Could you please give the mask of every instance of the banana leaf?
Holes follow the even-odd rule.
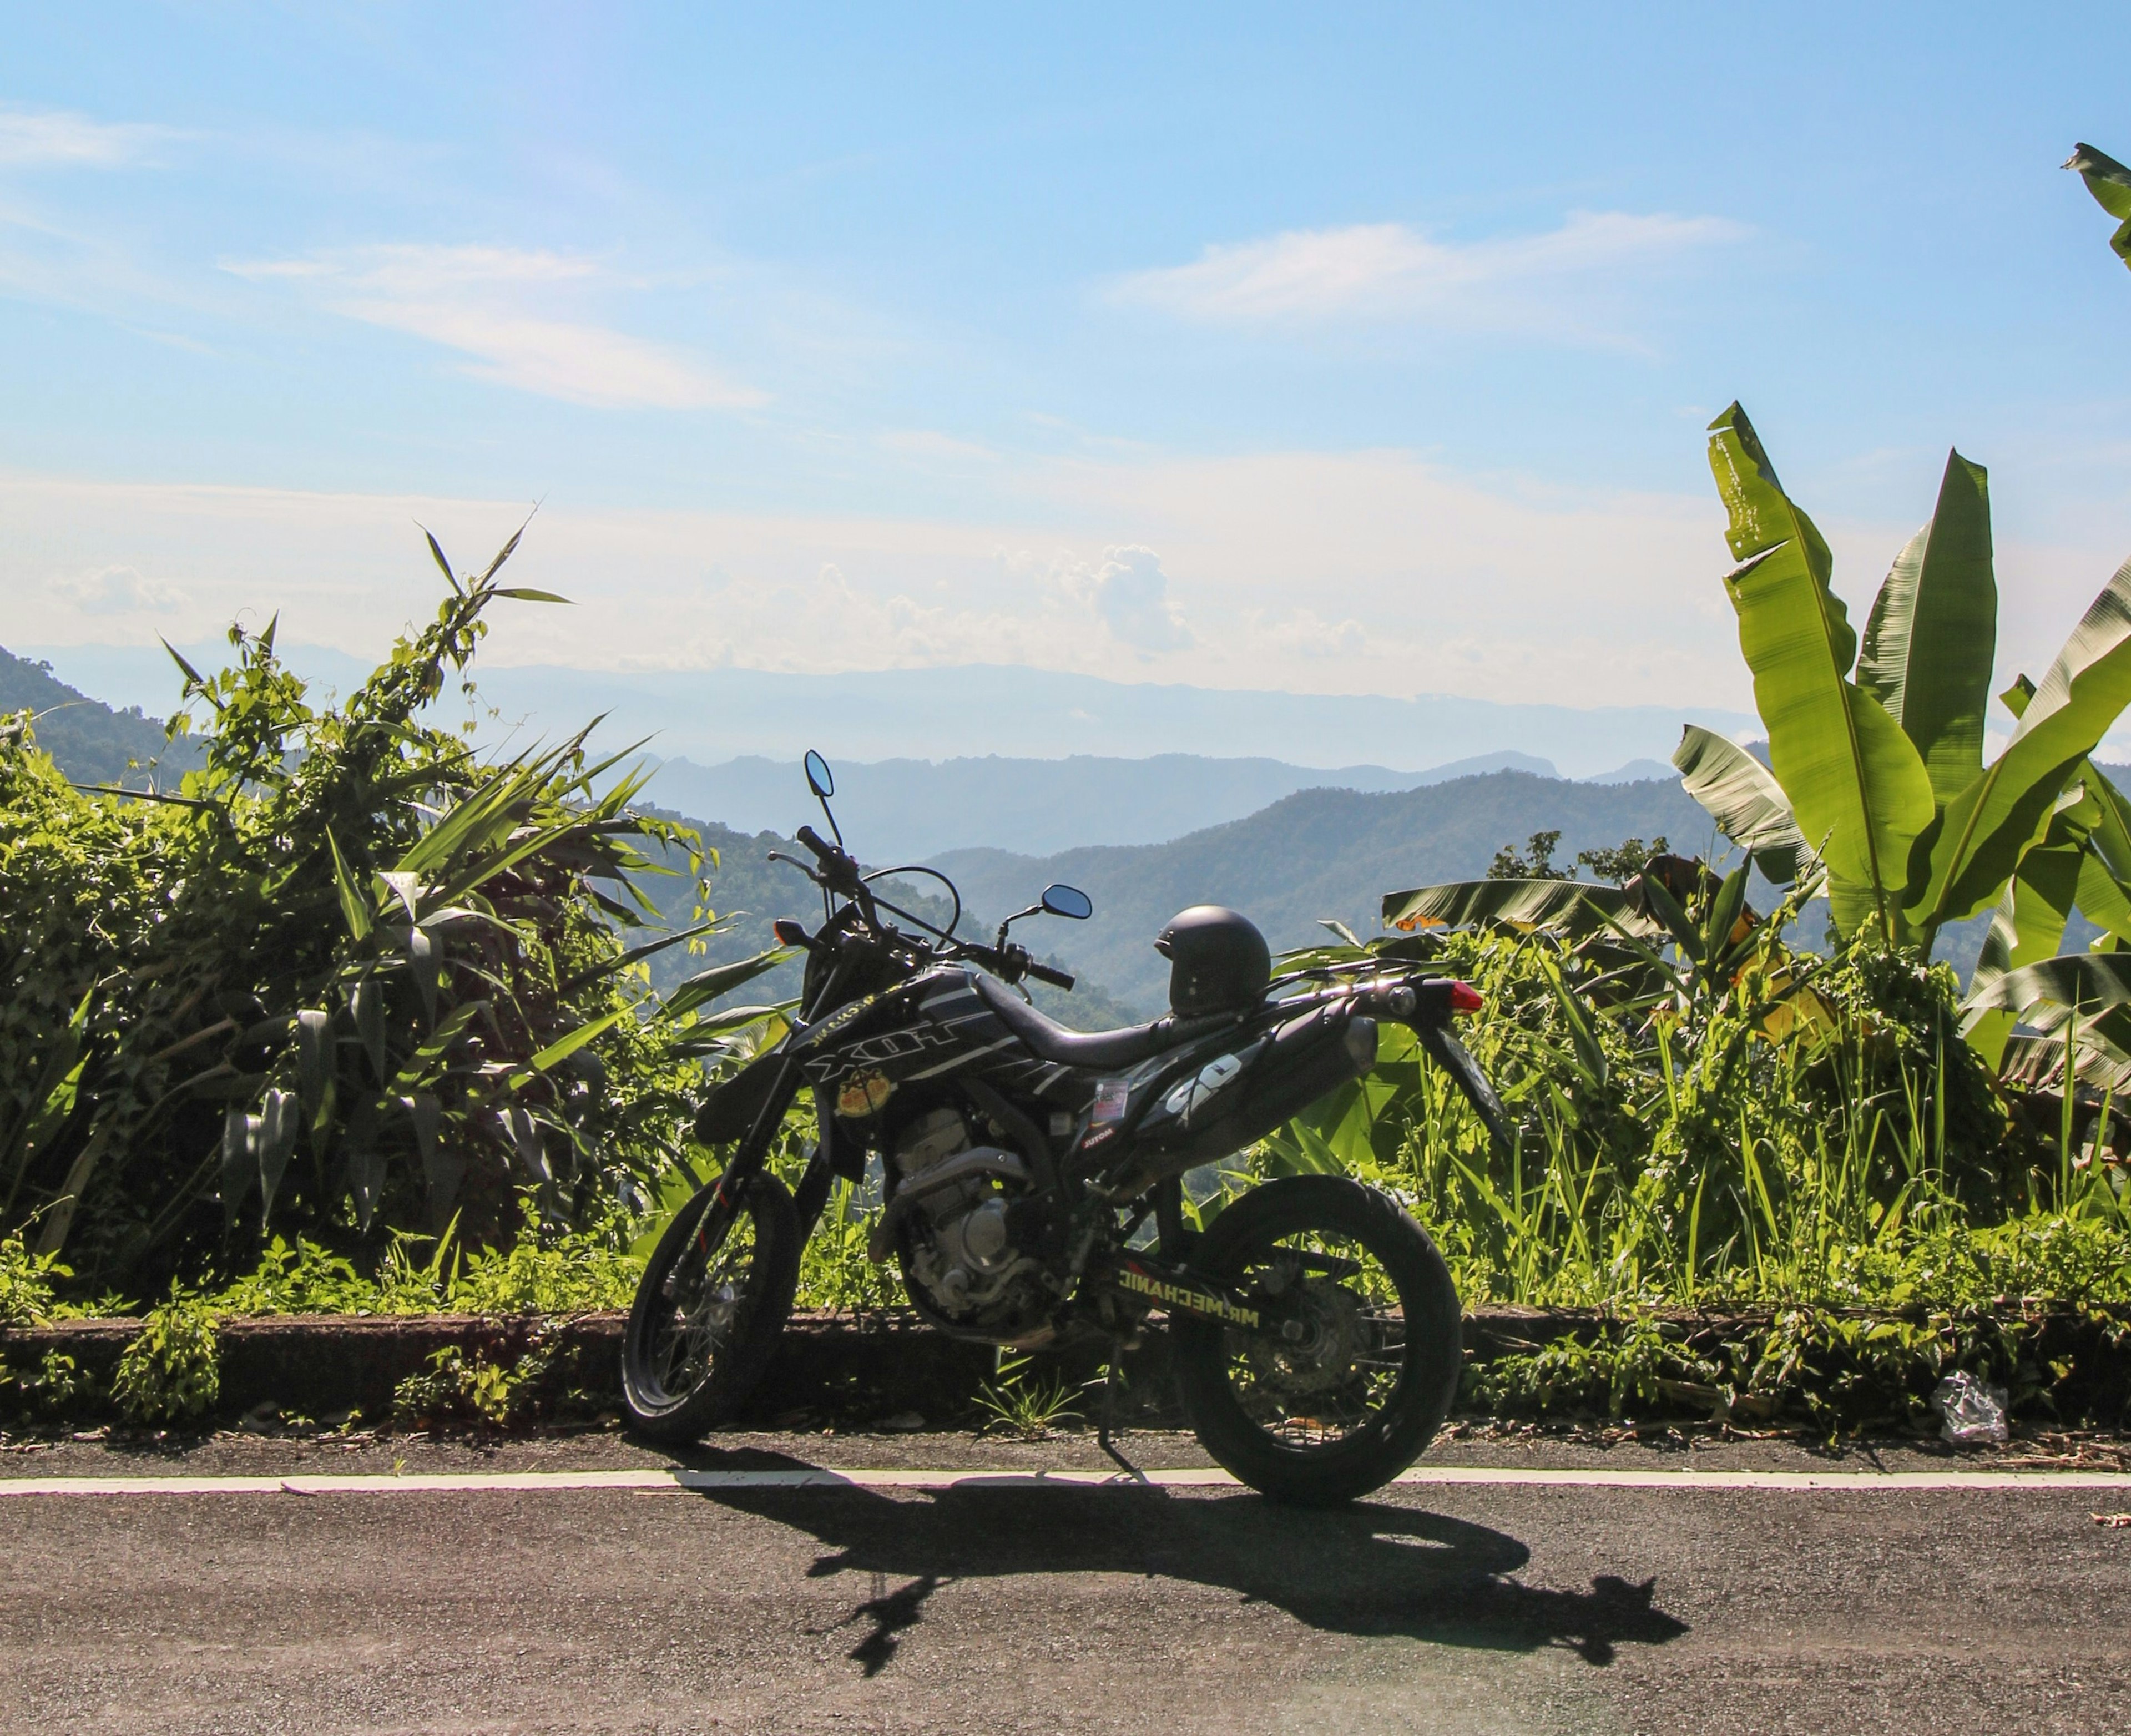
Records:
[[[1995,652],[1998,597],[1994,573],[1986,471],[1954,452],[1949,454],[1933,516],[1899,554],[1870,610],[1856,675],[1858,686],[1879,700],[1922,755],[1936,801],[1942,804],[1959,794],[1982,769],[1985,719]]]
[[[2125,563],[2098,595],[2023,709],[2006,750],[1946,807],[1912,865],[1908,917],[1918,933],[1929,936],[1947,922],[1960,920],[1996,900],[2028,849],[2042,840],[2065,784],[2131,701],[2131,562]]]
[[[1880,702],[1848,679],[1857,645],[1842,604],[1829,587],[1832,556],[1812,520],[1788,498],[1744,410],[1736,403],[1711,424],[1710,463],[1731,518],[1726,538],[1741,564],[1724,582],[1738,616],[1741,646],[1754,676],[1756,706],[1769,731],[1772,769],[1804,837],[1827,840],[1822,850],[1832,876],[1831,904],[1838,923],[1868,915],[1889,939],[1895,938],[1909,847],[1934,817],[1931,783],[1922,757]]]
[[[1493,879],[1444,884],[1385,894],[1382,915],[1386,925],[1407,932],[1422,928],[1468,927],[1483,922],[1496,922],[1525,928],[1558,927],[1575,933],[1593,933],[1606,926],[1606,914],[1626,923],[1655,927],[1633,910],[1625,893],[1619,887],[1568,880]]]
[[[2091,146],[2081,142],[2062,167],[2080,172],[2090,194],[2106,213],[2120,222],[2109,241],[2112,250],[2131,268],[2131,170]]]
[[[2059,812],[2043,843],[2028,851],[2001,898],[1973,972],[1965,1005],[1971,1009],[1962,1027],[1968,1041],[1994,1068],[2000,1065],[2016,1019],[2026,1006],[2005,1005],[1996,997],[2006,976],[2055,956],[2078,896],[2082,866],[2087,859],[2086,828],[2075,814]]]
[[[1773,885],[1788,885],[1798,879],[1812,852],[1779,784],[1756,758],[1726,739],[1698,726],[1688,725],[1672,760],[1687,791],[1708,812],[1723,835],[1752,856],[1755,866]]]
[[[2131,953],[2089,952],[2048,957],[2009,972],[1969,999],[1971,1006],[2004,1008],[2018,1013],[2046,1002],[2090,1013],[2131,1002]]]

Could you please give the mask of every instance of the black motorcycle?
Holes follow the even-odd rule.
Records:
[[[1126,1345],[1157,1312],[1170,1322],[1173,1364],[1193,1427],[1210,1455],[1247,1484],[1282,1500],[1326,1504],[1358,1498],[1398,1475],[1424,1450],[1452,1403],[1461,1367],[1460,1307],[1447,1268],[1426,1233],[1396,1200],[1348,1178],[1312,1173],[1252,1187],[1196,1232],[1186,1222],[1182,1177],[1245,1148],[1375,1064],[1380,1019],[1407,1024],[1499,1135],[1501,1107],[1449,1023],[1482,1004],[1473,990],[1409,959],[1377,957],[1272,975],[1267,942],[1246,918],[1214,905],[1181,912],[1155,943],[1171,962],[1171,1014],[1144,1026],[1082,1034],[1046,1018],[1016,985],[1027,978],[1070,990],[1074,981],[1008,938],[1012,923],[1043,913],[1085,920],[1093,904],[1080,890],[1055,885],[984,943],[956,938],[960,899],[945,875],[915,866],[863,872],[836,827],[829,766],[811,752],[805,768],[835,840],[799,828],[812,865],[780,854],[822,889],[822,926],[777,922],[779,941],[807,954],[799,1009],[787,1035],[710,1093],[696,1122],[702,1142],[735,1148],[722,1175],[681,1208],[648,1262],[626,1329],[623,1389],[636,1427],[665,1440],[692,1441],[735,1412],[765,1368],[794,1298],[801,1250],[837,1177],[861,1181],[870,1152],[883,1157],[884,1197],[868,1254],[898,1263],[911,1305],[929,1324],[956,1338],[1023,1349],[1097,1336]],[[789,1103],[813,1089],[820,1138],[793,1195],[764,1165]],[[891,904],[879,883],[917,875],[941,883],[944,927]]]

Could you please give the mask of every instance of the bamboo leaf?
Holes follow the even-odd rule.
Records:
[[[373,923],[370,909],[347,866],[333,834],[328,827],[326,833],[343,918],[352,938],[359,942],[367,938]]]
[[[244,1197],[260,1173],[256,1160],[261,1119],[237,1108],[226,1112],[221,1148],[221,1173],[220,1190],[227,1225],[234,1225]]]
[[[545,1153],[540,1122],[524,1106],[514,1105],[505,1112],[505,1120],[520,1162],[532,1179],[544,1186],[552,1185],[553,1178]]]
[[[204,689],[206,683],[196,669],[165,640],[160,640],[165,649],[186,678],[187,689]]]
[[[672,1019],[719,998],[735,987],[776,968],[793,956],[788,949],[773,948],[749,958],[711,967],[682,981],[663,1000],[660,1015]]]
[[[1709,813],[1726,837],[1750,855],[1765,877],[1775,885],[1789,885],[1798,878],[1813,853],[1793,814],[1788,798],[1771,773],[1750,754],[1728,740],[1698,726],[1686,726],[1672,763],[1681,771],[1683,787]]]
[[[1933,517],[1899,554],[1870,611],[1857,670],[1857,685],[1880,702],[1922,755],[1937,803],[1949,802],[1980,771],[1999,602],[1995,579],[1986,471],[1954,452],[1949,453]]]
[[[425,527],[421,527],[435,563],[446,578],[454,594],[463,598],[465,593],[435,535]]]
[[[520,587],[496,587],[491,593],[497,597],[523,601],[571,605],[572,600],[556,593],[536,588]]]
[[[525,1064],[532,1073],[522,1073],[511,1079],[511,1089],[517,1089],[529,1080],[531,1074],[545,1072],[623,1020],[633,1016],[635,1007],[625,1006],[579,1026],[568,1033],[532,1056]]]
[[[422,890],[419,875],[400,870],[380,872],[376,878],[386,887],[389,894],[397,899],[405,909],[410,924],[419,920],[417,901]]]
[[[259,1179],[262,1197],[262,1220],[270,1211],[293,1153],[301,1111],[295,1094],[277,1088],[266,1093],[259,1121],[256,1149]]]
[[[1787,497],[1744,411],[1736,403],[1711,424],[1710,463],[1731,518],[1726,539],[1742,564],[1724,581],[1737,615],[1741,648],[1754,677],[1757,707],[1769,731],[1772,769],[1804,837],[1827,839],[1823,855],[1832,874],[1861,885],[1882,931],[1894,938],[1909,847],[1934,816],[1931,784],[1920,755],[1880,702],[1849,680],[1856,640],[1842,605],[1829,587],[1832,556],[1811,520]]]
[[[359,1038],[370,1060],[375,1078],[381,1084],[387,1079],[385,1011],[381,988],[375,976],[366,975],[354,985],[350,996],[350,1009]]]

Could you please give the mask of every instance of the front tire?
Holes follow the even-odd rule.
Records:
[[[684,1206],[658,1242],[638,1288],[625,1334],[622,1392],[634,1427],[641,1433],[672,1443],[692,1442],[734,1414],[762,1377],[792,1307],[798,1273],[801,1238],[792,1196],[778,1179],[764,1172],[744,1186],[734,1210],[718,1211],[716,1184],[705,1188]]]
[[[1312,1176],[1277,1179],[1253,1190],[1223,1211],[1192,1250],[1190,1269],[1207,1282],[1260,1297],[1293,1336],[1272,1336],[1198,1319],[1171,1317],[1177,1381],[1196,1434],[1212,1457],[1244,1483],[1274,1499],[1315,1507],[1348,1503],[1391,1480],[1421,1453],[1449,1412],[1462,1369],[1460,1307],[1448,1268],[1425,1230],[1389,1196],[1342,1177]]]

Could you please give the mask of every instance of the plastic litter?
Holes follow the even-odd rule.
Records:
[[[2009,1437],[2005,1417],[2006,1389],[1987,1385],[1965,1371],[1958,1371],[1942,1380],[1933,1392],[1930,1404],[1942,1417],[1942,1437],[1956,1445],[2003,1444]]]

